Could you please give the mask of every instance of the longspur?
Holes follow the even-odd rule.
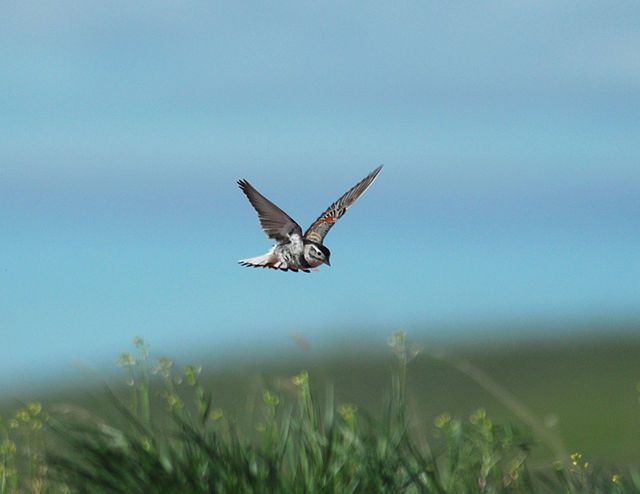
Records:
[[[281,209],[262,195],[247,180],[239,180],[237,183],[257,212],[261,226],[269,238],[277,242],[266,254],[238,261],[240,265],[275,269],[307,272],[324,264],[330,265],[330,251],[323,243],[325,237],[337,220],[342,217],[347,210],[367,189],[373,182],[383,167],[379,166],[324,211],[303,235],[300,225]]]

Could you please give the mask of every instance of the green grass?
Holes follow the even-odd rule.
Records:
[[[178,368],[169,358],[152,359],[144,342],[136,339],[136,354],[124,354],[119,361],[126,374],[126,392],[117,394],[106,388],[107,403],[90,409],[72,404],[41,407],[37,402],[27,403],[0,422],[0,492],[180,493],[221,492],[395,493],[534,492],[640,492],[640,475],[634,467],[593,461],[588,455],[566,447],[555,426],[520,401],[510,389],[494,380],[489,373],[465,359],[438,356],[427,360],[436,364],[430,376],[439,386],[457,386],[446,372],[454,372],[466,388],[479,390],[489,406],[477,407],[476,397],[470,394],[462,405],[431,412],[443,402],[427,406],[424,394],[415,399],[415,390],[422,387],[424,358],[399,332],[389,340],[393,356],[383,373],[376,367],[369,389],[337,383],[325,372],[312,368],[285,375],[280,370],[257,386],[243,414],[240,407],[224,407],[197,366]],[[349,395],[344,389],[358,390],[382,404],[375,413],[357,394]]]

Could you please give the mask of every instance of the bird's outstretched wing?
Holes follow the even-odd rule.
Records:
[[[321,243],[331,228],[338,219],[342,217],[347,210],[367,189],[373,182],[382,169],[382,165],[373,171],[365,178],[353,187],[346,193],[329,207],[308,229],[304,234],[305,238],[315,242]]]
[[[247,181],[243,179],[238,181],[238,185],[247,197],[251,204],[257,212],[260,223],[267,236],[278,241],[287,241],[289,235],[294,234],[301,235],[302,231],[300,226],[288,215],[282,210],[262,195]]]

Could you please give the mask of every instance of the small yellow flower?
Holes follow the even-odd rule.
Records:
[[[17,478],[17,472],[16,468],[6,467],[1,464],[0,465],[0,477],[7,479]]]
[[[294,385],[300,387],[308,385],[309,380],[309,376],[307,370],[300,372],[298,375],[294,376],[292,380]]]
[[[451,415],[447,412],[444,412],[435,418],[434,421],[435,426],[439,429],[441,429],[445,427],[450,424],[452,419]]]
[[[19,410],[18,410],[15,415],[15,419],[20,422],[24,423],[28,423],[30,420],[30,415],[28,409],[24,408]]]
[[[387,341],[396,357],[405,364],[414,359],[418,355],[420,354],[420,350],[417,346],[408,343],[406,331],[400,330],[394,333]]]
[[[171,371],[174,363],[173,360],[167,357],[161,357],[157,359],[157,363],[152,370],[152,374],[160,374],[162,377],[167,378],[171,375]]]
[[[263,399],[264,403],[272,407],[274,407],[278,406],[279,402],[279,397],[274,393],[268,390],[263,393]]]
[[[153,445],[151,440],[147,437],[146,436],[141,439],[141,445],[144,450],[148,452],[151,451]]]
[[[188,384],[191,386],[197,385],[197,380],[202,371],[202,366],[194,366],[190,365],[185,367],[184,374]]]
[[[40,414],[42,410],[42,405],[38,402],[33,401],[28,403],[27,408],[27,409],[31,416],[35,417],[36,416]]]
[[[615,484],[620,484],[622,480],[621,475],[616,473],[616,474],[613,475],[611,481]]]
[[[353,424],[357,410],[357,406],[350,404],[343,404],[338,407],[338,412],[344,421],[349,425]]]
[[[158,363],[160,367],[160,368],[167,369],[171,368],[172,367],[174,362],[171,358],[167,357],[161,357],[158,359]]]
[[[118,365],[122,367],[129,367],[134,366],[136,362],[134,357],[130,354],[125,352],[126,353],[121,354],[118,360]]]
[[[571,461],[574,466],[578,466],[582,459],[582,454],[578,452],[575,452],[570,455],[570,457]]]
[[[15,454],[17,449],[16,446],[15,442],[12,441],[8,439],[5,439],[0,445],[0,452],[4,455],[11,455]]]
[[[177,394],[173,393],[165,393],[164,396],[166,403],[169,405],[170,409],[182,408],[183,406],[182,400],[180,398]]]
[[[406,339],[406,331],[400,330],[394,332],[392,336],[388,340],[388,345],[394,349],[403,347],[405,343]]]
[[[487,413],[485,409],[483,408],[479,408],[476,410],[470,415],[469,420],[472,424],[476,425],[481,423],[487,420]]]

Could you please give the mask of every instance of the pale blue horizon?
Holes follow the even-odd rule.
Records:
[[[636,54],[640,36],[633,22],[640,13],[636,4],[586,2],[570,6],[550,2],[525,5],[413,2],[401,6],[372,1],[357,5],[286,2],[268,7],[259,3],[86,2],[55,1],[5,5],[0,21],[0,121],[4,138],[0,142],[0,227],[5,234],[0,247],[0,325],[6,357],[0,363],[0,387],[74,374],[76,361],[110,362],[139,334],[161,353],[211,350],[212,357],[263,345],[267,354],[290,344],[290,333],[301,332],[322,345],[358,328],[376,339],[402,326],[425,337],[446,328],[497,321],[615,321],[640,319],[640,166],[640,62]],[[379,179],[327,237],[333,266],[308,276],[244,269],[234,261],[266,251],[270,245],[235,181],[245,177],[304,226],[378,164],[385,164]],[[466,331],[451,331],[451,340],[468,338]]]

